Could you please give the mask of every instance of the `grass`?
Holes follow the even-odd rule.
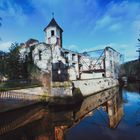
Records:
[[[40,83],[34,82],[30,82],[16,81],[8,81],[0,83],[0,91],[2,91],[15,90],[29,88],[39,87],[42,85]]]

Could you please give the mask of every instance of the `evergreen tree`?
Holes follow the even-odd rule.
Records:
[[[0,51],[0,75],[5,76],[6,76],[7,72],[6,58],[7,55],[8,54],[2,51]]]
[[[18,43],[12,43],[12,44],[9,50],[10,52],[8,54],[6,62],[7,60],[7,66],[8,72],[7,72],[9,79],[16,80],[16,79],[20,79],[21,77],[21,67],[22,69],[20,59],[19,47]]]

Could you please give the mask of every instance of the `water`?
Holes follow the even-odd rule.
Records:
[[[39,104],[11,112],[6,113],[4,114],[0,114],[0,140],[64,140],[62,139],[69,140],[105,140],[103,139],[112,140],[140,140],[140,89],[139,84],[131,84],[121,90],[116,87],[104,92],[102,92],[86,98],[83,102],[76,105],[72,107],[67,106],[63,107],[58,106],[54,107],[46,107]]]

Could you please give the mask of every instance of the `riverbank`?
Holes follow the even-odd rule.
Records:
[[[39,87],[42,85],[40,83],[36,82],[27,81],[19,80],[10,80],[8,81],[0,82],[0,91],[4,91],[17,90],[29,88],[34,88]]]

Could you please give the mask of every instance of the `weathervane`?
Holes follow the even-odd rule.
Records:
[[[52,12],[52,18],[54,18],[54,12]]]

